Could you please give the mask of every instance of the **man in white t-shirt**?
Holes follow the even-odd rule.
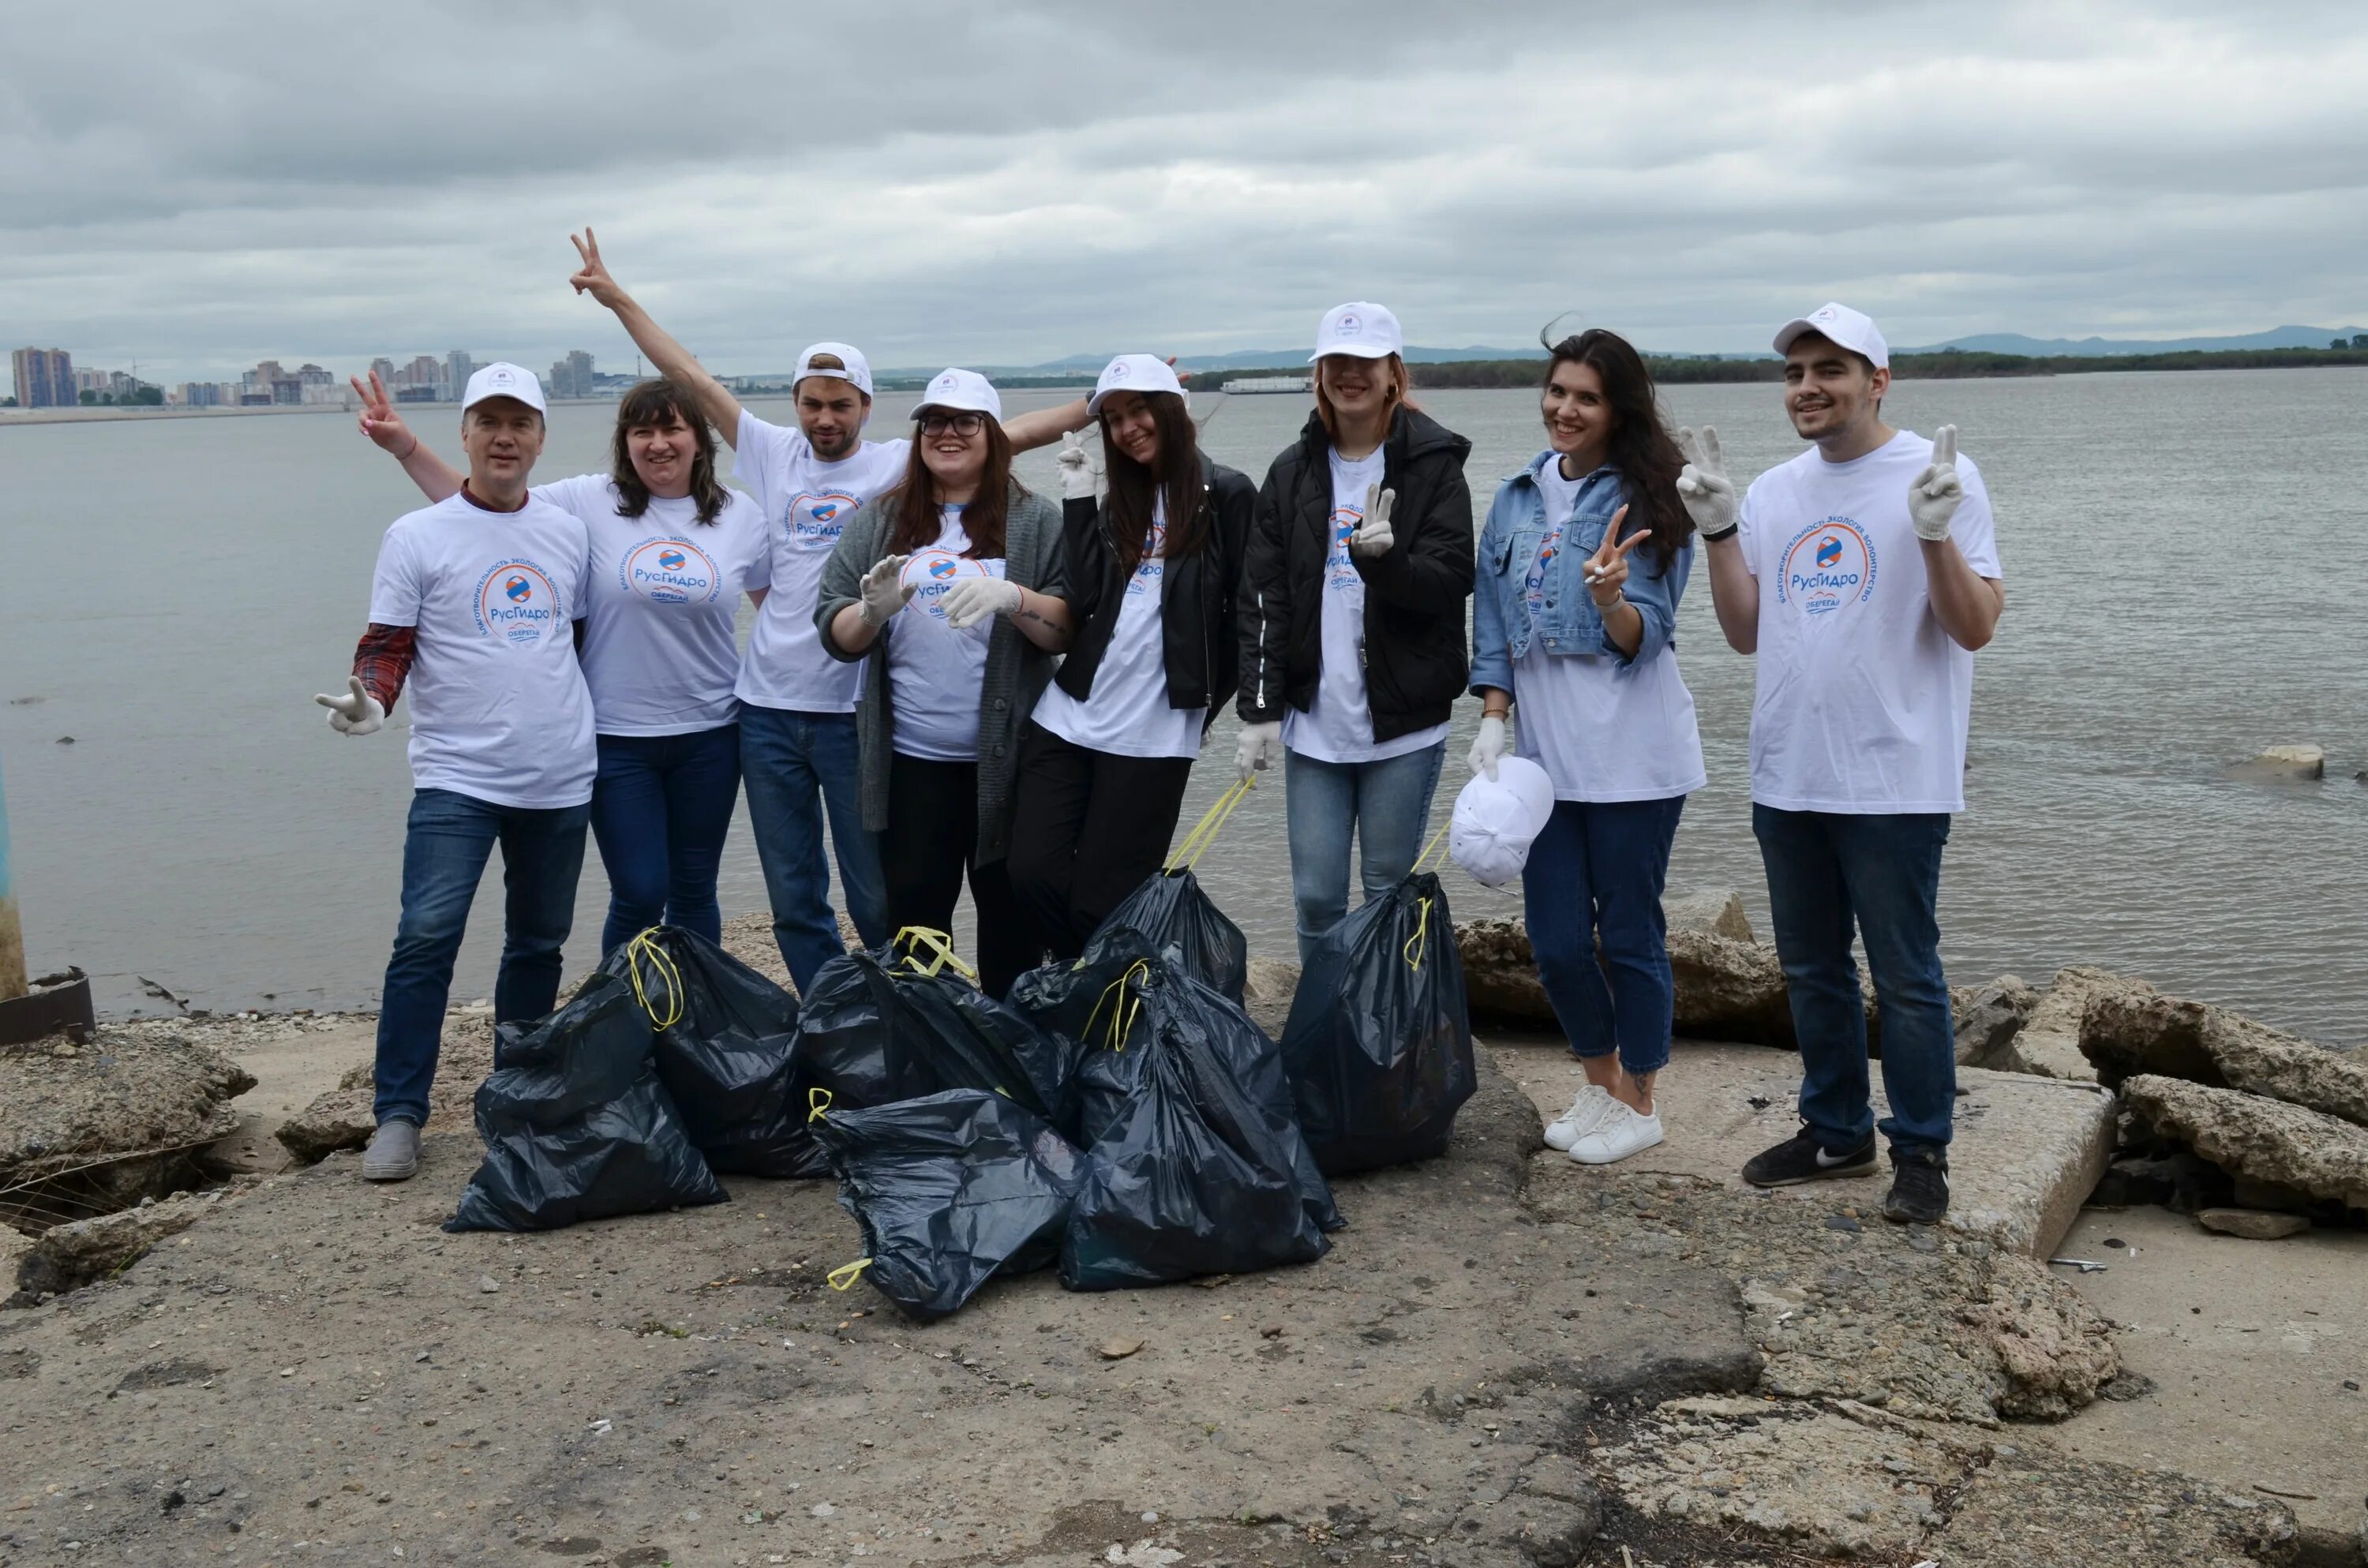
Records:
[[[910,460],[910,439],[867,440],[862,434],[872,409],[872,379],[864,355],[845,343],[814,343],[801,355],[791,384],[799,426],[795,430],[757,419],[616,283],[588,228],[575,242],[583,266],[570,281],[612,312],[658,371],[690,395],[736,455],[734,472],[768,518],[769,564],[751,580],[752,597],[762,593],[738,683],[743,776],[779,946],[795,985],[803,994],[822,963],[844,949],[831,908],[823,835],[825,811],[848,916],[867,947],[884,943],[886,892],[876,845],[862,824],[855,714],[864,666],[831,658],[822,648],[814,619],[822,571],[848,517],[863,503],[903,482]],[[1046,445],[1088,423],[1086,401],[1080,400],[1003,422],[1015,451]]]
[[[1759,660],[1750,743],[1755,829],[1768,876],[1772,922],[1804,1066],[1800,1133],[1748,1163],[1745,1179],[1770,1187],[1875,1170],[1867,1031],[1851,947],[1854,926],[1866,950],[1881,1011],[1883,1074],[1891,1113],[1881,1124],[1896,1175],[1884,1210],[1894,1221],[1934,1223],[1946,1214],[1955,1078],[1952,1007],[1940,957],[1936,906],[1941,857],[1953,812],[1961,811],[1974,652],[1989,642],[2005,602],[1992,514],[1981,475],[1944,425],[1930,440],[1884,423],[1880,404],[1890,382],[1887,346],[1872,319],[1830,302],[1780,330],[1773,347],[1786,358],[1786,412],[1810,449],[1759,477],[1738,505],[1713,430],[1679,433],[1688,461],[1678,485],[1706,546],[1716,615],[1732,647]]]
[[[316,698],[340,734],[375,733],[409,679],[415,797],[408,816],[398,930],[382,987],[374,1072],[376,1131],[362,1159],[366,1180],[404,1180],[416,1173],[453,970],[472,899],[496,842],[506,868],[506,936],[495,994],[496,1022],[538,1018],[552,1010],[562,976],[562,950],[572,924],[597,761],[593,709],[577,659],[575,624],[584,613],[588,540],[581,519],[529,494],[528,478],[544,440],[544,396],[536,377],[517,366],[495,362],[472,375],[463,402],[461,434],[470,470],[460,494],[399,518],[385,533],[374,574],[367,630],[358,648],[347,695]]]

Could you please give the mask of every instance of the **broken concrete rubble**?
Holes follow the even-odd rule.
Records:
[[[2336,1117],[2234,1089],[2217,1088],[2157,1075],[2139,1075],[2124,1080],[2120,1090],[2135,1123],[2147,1132],[2183,1144],[2234,1176],[2294,1189],[2312,1198],[2368,1210],[2368,1130]]]
[[[220,1053],[176,1036],[139,1036],[105,1028],[82,1046],[53,1040],[0,1051],[0,1221],[28,1230],[118,1210],[195,1182],[197,1155],[236,1126],[237,1115],[228,1102],[255,1085],[253,1077]]]
[[[2133,1075],[2152,1074],[2265,1096],[2368,1128],[2368,1061],[2328,1049],[2218,1006],[2152,994],[2106,991],[2092,997],[2084,1008],[2079,1040],[2080,1051],[2095,1065],[2100,1081],[2113,1085]]]

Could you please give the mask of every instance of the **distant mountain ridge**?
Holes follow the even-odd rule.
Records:
[[[1901,354],[1940,353],[1950,349],[2031,356],[2110,357],[2200,351],[2326,347],[2331,340],[2368,334],[2368,328],[2355,325],[2337,328],[2286,325],[2251,334],[2167,339],[2040,338],[2014,333],[1976,334],[1930,346],[1895,347]],[[1240,351],[1179,356],[1177,366],[1183,370],[1239,369],[1306,370],[1306,349],[1247,348]],[[1512,348],[1473,345],[1458,347],[1407,347],[1403,357],[1411,363],[1442,363],[1481,360],[1543,360],[1547,355],[1539,346]],[[991,377],[1092,377],[1109,361],[1109,354],[1077,354],[1030,365],[979,365],[971,367]],[[1699,352],[1646,349],[1646,353],[1685,358],[1744,359],[1774,358],[1767,350]],[[885,380],[925,381],[942,366],[885,368],[875,372]],[[788,371],[746,379],[787,381]]]

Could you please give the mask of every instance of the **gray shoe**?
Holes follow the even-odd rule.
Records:
[[[362,1176],[365,1180],[381,1182],[404,1181],[415,1176],[418,1168],[419,1128],[407,1120],[391,1119],[380,1123],[362,1157]]]

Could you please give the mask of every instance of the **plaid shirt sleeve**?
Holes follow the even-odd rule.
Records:
[[[385,710],[392,712],[416,656],[416,628],[370,623],[357,646],[352,670]]]

